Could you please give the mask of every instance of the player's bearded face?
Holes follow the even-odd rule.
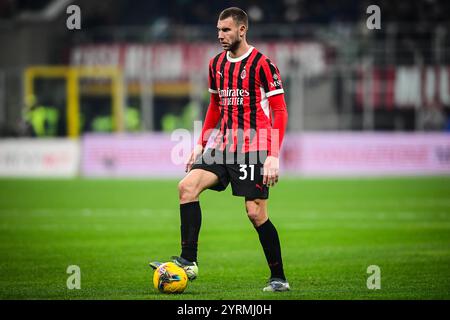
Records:
[[[235,51],[239,46],[242,40],[240,34],[239,26],[234,22],[232,18],[228,18],[223,20],[219,20],[217,28],[218,28],[218,38],[224,50],[229,51]]]

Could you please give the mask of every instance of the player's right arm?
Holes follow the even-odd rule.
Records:
[[[186,164],[185,172],[189,172],[192,166],[199,156],[201,156],[211,134],[215,128],[220,119],[219,99],[219,95],[216,93],[211,93],[210,98],[210,103],[208,107],[204,122],[201,133],[196,145],[190,155]]]
[[[190,155],[186,164],[185,170],[188,172],[191,170],[192,166],[199,156],[201,156],[211,134],[215,128],[220,119],[220,100],[216,83],[216,73],[213,67],[213,63],[214,59],[211,59],[209,64],[208,81],[210,96],[210,101],[205,118],[201,134],[197,143]],[[217,60],[217,55],[215,59]]]

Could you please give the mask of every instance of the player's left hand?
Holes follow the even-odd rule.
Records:
[[[279,170],[279,159],[276,157],[272,156],[268,156],[265,161],[264,163],[263,184],[267,185],[269,187],[273,186],[278,182]]]

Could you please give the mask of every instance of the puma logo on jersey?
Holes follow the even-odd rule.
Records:
[[[216,72],[221,76],[219,77],[223,78],[223,76],[221,72],[219,71]]]

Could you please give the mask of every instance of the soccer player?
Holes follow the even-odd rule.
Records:
[[[209,66],[209,82],[210,102],[200,138],[186,164],[187,175],[178,184],[180,205],[181,231],[181,256],[172,257],[173,261],[186,270],[189,279],[194,280],[198,275],[197,256],[197,245],[201,222],[201,210],[198,196],[206,189],[222,191],[231,183],[233,195],[245,198],[245,206],[247,214],[258,234],[271,274],[264,291],[286,291],[290,289],[284,273],[279,237],[276,229],[268,217],[267,204],[269,189],[278,182],[279,166],[279,151],[287,124],[288,117],[280,73],[277,67],[264,55],[247,43],[248,17],[244,11],[233,6],[221,12],[217,23],[218,39],[224,50],[211,60]],[[212,141],[212,147],[205,148],[210,137]],[[213,131],[219,131],[214,138]]]

